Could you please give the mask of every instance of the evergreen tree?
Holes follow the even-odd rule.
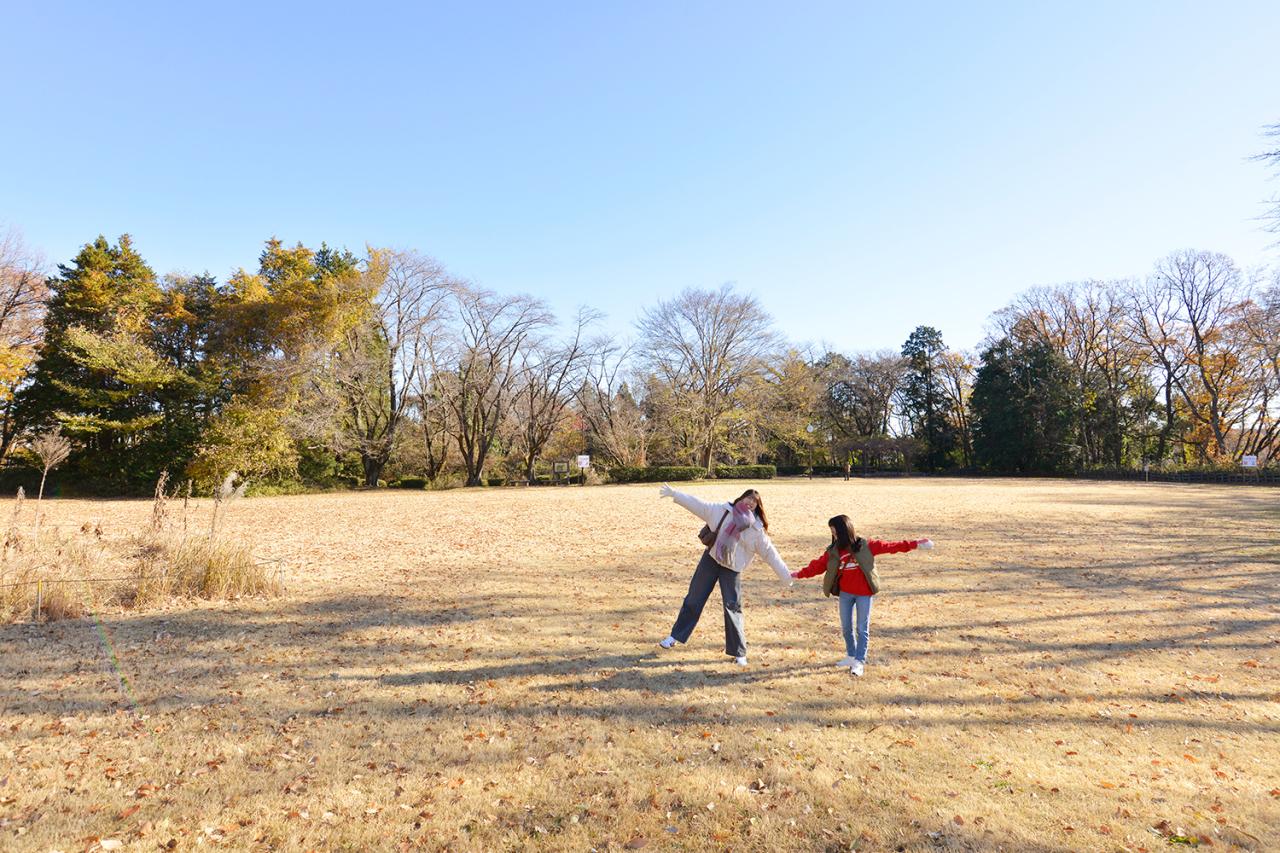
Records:
[[[154,274],[124,234],[114,246],[101,236],[86,246],[51,279],[45,334],[31,387],[24,400],[33,423],[49,426],[57,424],[78,444],[68,467],[91,487],[115,491],[144,488],[168,462],[173,448],[165,448],[163,393],[183,383],[184,375],[152,347],[156,339],[151,323],[165,296]]]
[[[925,470],[939,470],[953,465],[958,444],[958,433],[948,416],[948,396],[943,385],[944,377],[939,364],[946,352],[941,333],[932,327],[920,326],[913,331],[903,346],[902,354],[907,364],[901,392],[902,409],[911,426],[913,437],[924,446],[917,463]]]
[[[974,384],[971,402],[974,424],[974,450],[978,464],[988,470],[1011,473],[1066,473],[1072,466],[1075,451],[1070,442],[1072,426],[1072,376],[1068,363],[1047,341],[1024,328],[1015,328],[1013,333],[1000,339],[984,351]]]

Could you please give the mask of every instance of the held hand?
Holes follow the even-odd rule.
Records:
[[[670,497],[674,494],[674,490],[666,483],[663,483],[659,489],[659,493],[660,497]]]
[[[918,541],[918,548],[922,550],[932,550],[934,547],[934,542],[930,539],[926,538]]]

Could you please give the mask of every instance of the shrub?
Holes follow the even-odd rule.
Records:
[[[428,481],[425,488],[430,491],[441,491],[459,488],[463,486],[464,480],[460,474],[454,473],[442,474],[433,480]]]
[[[491,477],[486,480],[486,485],[493,487],[499,487],[505,485],[506,481],[506,477]]]
[[[653,466],[642,468],[620,466],[609,469],[610,480],[617,483],[690,481],[706,478],[706,470],[698,466]]]
[[[714,470],[714,476],[718,479],[773,479],[777,473],[776,467],[772,465],[738,465],[736,466],[717,466]]]
[[[144,605],[171,596],[217,599],[235,598],[247,595],[274,595],[280,592],[279,580],[255,559],[247,545],[210,537],[164,536],[145,542],[142,549],[144,564],[138,576],[133,605]]]
[[[419,477],[406,477],[392,481],[390,485],[394,488],[422,490],[426,488],[428,482],[425,478]]]
[[[283,480],[275,482],[251,482],[246,489],[246,496],[260,497],[273,496],[311,494],[317,492],[317,488],[297,480]]]
[[[188,468],[188,473],[202,492],[215,488],[227,471],[236,471],[251,481],[295,478],[298,470],[298,448],[289,435],[287,424],[289,412],[285,409],[258,406],[243,398],[236,397],[212,419],[202,435],[202,442]]]

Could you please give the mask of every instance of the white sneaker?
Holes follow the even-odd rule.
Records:
[[[734,663],[739,666],[744,666],[744,667],[748,665],[748,660],[746,656],[739,656],[734,658]]]
[[[855,658],[851,656],[846,656],[834,665],[838,667],[849,668],[855,663]]]
[[[673,636],[668,636],[659,642],[659,646],[664,649],[671,649],[677,642]]]
[[[850,668],[851,673],[853,676],[860,677],[864,674],[864,663],[860,661],[855,661]]]

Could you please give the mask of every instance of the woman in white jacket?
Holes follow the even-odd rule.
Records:
[[[788,569],[769,539],[767,517],[759,492],[750,488],[731,503],[710,503],[673,489],[664,483],[660,489],[660,496],[669,497],[706,523],[716,534],[716,542],[705,551],[691,579],[688,592],[669,636],[658,644],[668,650],[677,642],[686,644],[699,619],[714,586],[719,583],[723,604],[725,632],[725,650],[739,666],[747,664],[741,604],[741,573],[757,555],[765,560],[788,586],[794,582]]]

